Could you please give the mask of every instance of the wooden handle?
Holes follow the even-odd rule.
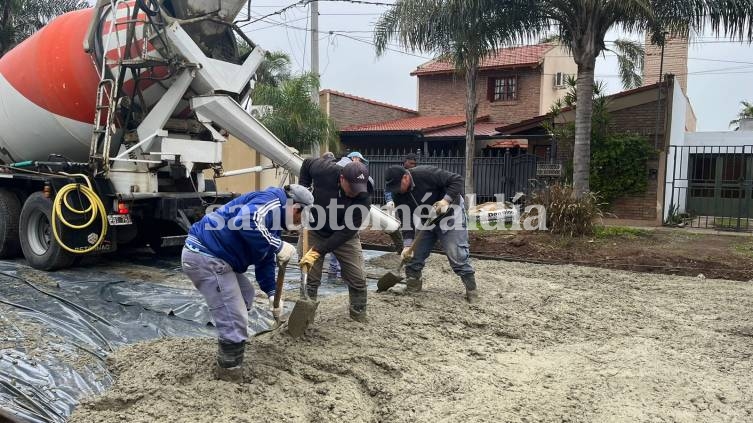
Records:
[[[412,253],[415,249],[417,245],[422,238],[425,231],[425,230],[421,231],[416,231],[417,233],[412,244],[409,248],[409,252]],[[427,226],[431,226],[435,224],[442,218],[447,214],[445,213],[437,216],[430,221],[427,225]]]
[[[278,266],[278,271],[276,283],[276,289],[274,298],[273,305],[275,309],[279,308],[283,291],[284,282],[286,269],[284,266]]]
[[[303,228],[301,233],[302,239],[302,254],[304,255],[308,252],[309,248],[308,235],[308,229],[304,228]]]

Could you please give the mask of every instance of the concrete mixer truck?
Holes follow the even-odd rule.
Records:
[[[217,176],[244,172],[222,168],[222,148],[229,133],[296,176],[303,160],[240,106],[247,102],[254,83],[253,76],[265,53],[233,23],[245,4],[245,0],[100,0],[94,7],[62,15],[0,58],[0,259],[23,255],[33,268],[50,270],[68,267],[83,255],[115,251],[119,245],[141,243],[159,252],[179,249],[191,224],[205,214],[208,206],[229,201],[233,194],[217,192],[205,178],[205,171]],[[376,207],[372,207],[370,226],[398,235],[398,222]],[[239,39],[251,47],[242,55]]]

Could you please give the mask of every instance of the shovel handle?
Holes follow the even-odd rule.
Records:
[[[283,289],[286,269],[285,265],[278,265],[278,272],[276,282],[276,289],[274,298],[273,305],[275,309],[279,308],[282,296]]]
[[[425,230],[421,231],[416,231],[417,233],[412,244],[410,246],[408,251],[412,254],[426,231]],[[428,222],[427,226],[431,226],[436,224],[439,220],[446,216],[446,211],[445,213],[438,215]],[[406,260],[401,261],[400,269],[405,264]]]
[[[308,252],[309,246],[308,233],[308,229],[304,227],[301,231],[301,235],[302,256]],[[306,290],[307,278],[308,274],[301,268],[301,272],[300,295],[302,299],[308,299]]]

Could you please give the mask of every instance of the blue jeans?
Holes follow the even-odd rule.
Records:
[[[234,272],[230,265],[222,259],[195,252],[184,247],[182,254],[182,267],[184,272],[206,300],[220,340],[235,343],[248,340],[248,309],[253,306],[254,296],[254,287],[244,274]]]
[[[442,230],[438,223],[433,229],[423,231],[422,237],[415,247],[413,258],[406,264],[406,277],[420,279],[422,271],[434,245],[438,238],[441,243],[452,269],[458,276],[473,275],[475,272],[470,262],[470,257],[467,224],[467,217],[463,211],[462,221],[460,225],[448,229]]]

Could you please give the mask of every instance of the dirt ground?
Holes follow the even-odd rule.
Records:
[[[304,339],[295,340],[281,332],[254,339],[245,353],[248,366],[245,383],[237,385],[214,380],[211,372],[216,344],[208,339],[171,339],[131,346],[118,351],[109,361],[116,376],[114,387],[102,396],[84,400],[71,417],[71,422],[254,422],[259,421],[330,422],[466,422],[753,421],[753,361],[753,284],[693,277],[655,275],[571,266],[551,266],[475,260],[482,301],[472,307],[462,301],[462,288],[443,257],[433,256],[425,273],[425,291],[412,296],[370,293],[370,323],[358,324],[347,318],[347,296],[326,297],[319,307],[316,323]],[[379,264],[395,264],[394,255]]]
[[[707,277],[746,281],[753,279],[753,236],[702,234],[679,229],[637,230],[608,227],[594,236],[578,238],[563,237],[542,232],[469,231],[471,252],[479,256],[493,257],[547,264],[572,264],[661,274],[695,276],[702,274]],[[360,234],[363,243],[381,246],[391,246],[389,238],[384,233],[369,231]]]

